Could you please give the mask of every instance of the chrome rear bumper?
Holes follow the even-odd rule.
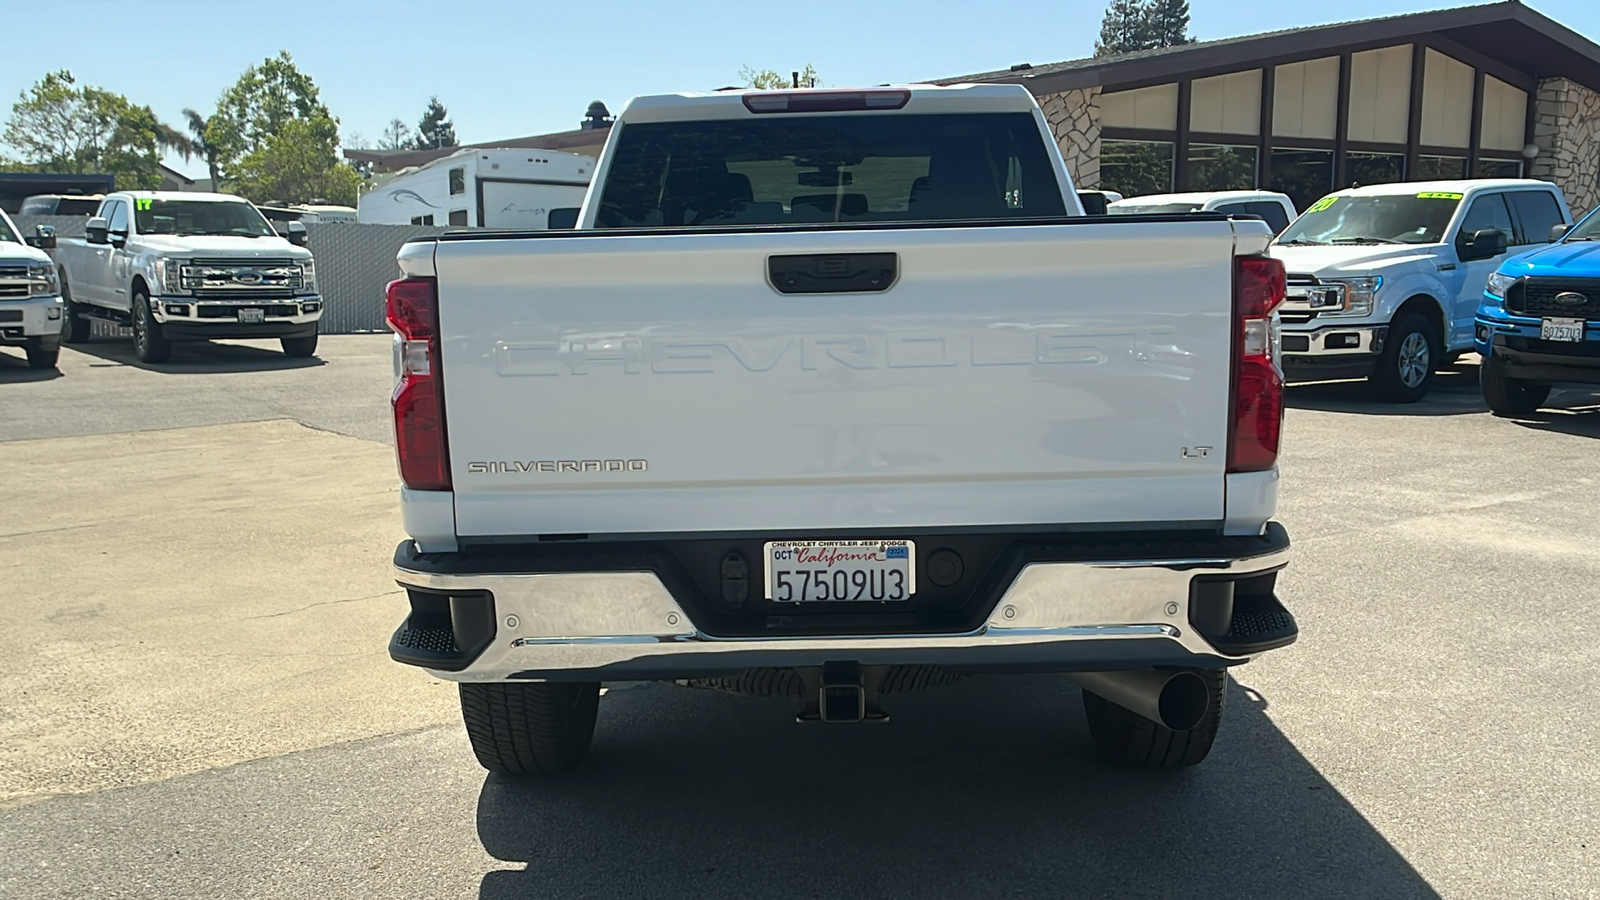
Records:
[[[393,658],[453,681],[564,680],[639,680],[710,676],[752,668],[816,666],[840,659],[866,665],[931,664],[973,671],[1103,671],[1161,666],[1220,667],[1244,662],[1260,651],[1206,636],[1203,623],[1217,619],[1218,592],[1201,586],[1227,584],[1224,628],[1236,609],[1232,586],[1285,567],[1288,555],[1287,535],[1274,523],[1260,553],[1231,557],[1166,557],[1030,563],[1005,587],[982,626],[961,634],[877,634],[720,637],[703,632],[654,571],[442,574],[408,562],[404,544],[396,559],[396,579],[410,594],[414,613],[390,644]],[[1265,601],[1285,617],[1268,584]],[[1294,632],[1265,649],[1294,641]]]

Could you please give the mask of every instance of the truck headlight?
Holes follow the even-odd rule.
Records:
[[[184,286],[182,278],[183,260],[175,259],[162,259],[157,269],[158,276],[161,282],[159,292],[164,295],[187,294],[191,292]]]
[[[1504,299],[1508,290],[1518,279],[1514,277],[1495,272],[1488,277],[1486,284],[1486,293],[1497,298]]]
[[[1324,279],[1324,283],[1337,284],[1343,287],[1343,302],[1340,309],[1322,312],[1323,316],[1361,316],[1370,315],[1374,309],[1376,295],[1383,282],[1382,275],[1350,278]]]
[[[301,264],[302,274],[301,284],[302,290],[306,293],[316,293],[317,290],[314,260],[306,260]]]
[[[51,296],[59,293],[59,282],[58,275],[53,265],[45,264],[31,264],[28,268],[28,276],[30,287],[29,296]]]

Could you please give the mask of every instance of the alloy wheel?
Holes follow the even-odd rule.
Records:
[[[1412,332],[1403,339],[1397,355],[1397,362],[1401,381],[1407,388],[1416,388],[1424,382],[1430,369],[1431,362],[1427,336],[1417,332]]]

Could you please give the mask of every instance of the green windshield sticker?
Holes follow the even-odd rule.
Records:
[[[1419,199],[1436,199],[1458,201],[1463,198],[1463,194],[1451,192],[1421,192],[1415,195]]]
[[[1339,198],[1336,196],[1328,196],[1319,200],[1306,210],[1307,213],[1314,213],[1323,211],[1333,206]]]
[[[151,210],[153,206],[153,198],[136,198],[136,210]]]

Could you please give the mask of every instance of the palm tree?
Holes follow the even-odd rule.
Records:
[[[207,138],[209,121],[193,109],[185,108],[183,113],[190,136],[183,136],[187,150],[180,150],[186,161],[194,154],[205,160],[211,180],[213,192],[221,189],[221,181],[219,171],[219,148]]]

